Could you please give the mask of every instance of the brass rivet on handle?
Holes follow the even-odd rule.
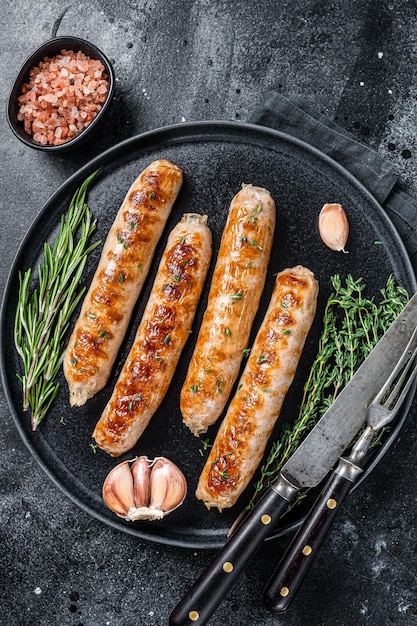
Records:
[[[287,587],[282,587],[280,591],[280,594],[283,598],[284,597],[288,596],[289,592],[289,588]]]
[[[329,509],[335,509],[337,505],[337,503],[335,499],[329,499],[326,504]]]
[[[200,616],[198,612],[194,610],[193,610],[191,611],[190,611],[188,616],[191,621],[196,621],[198,620]]]
[[[262,514],[261,520],[262,524],[267,525],[271,523],[272,519],[270,515],[266,514],[264,514],[263,516]]]
[[[233,569],[234,567],[232,563],[230,562],[225,562],[223,565],[223,569],[226,573],[230,573]]]
[[[305,545],[302,551],[303,555],[308,556],[312,553],[312,549],[311,546],[307,545]]]

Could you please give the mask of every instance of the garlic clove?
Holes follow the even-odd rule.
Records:
[[[161,457],[156,459],[152,469],[150,481],[151,481],[151,494],[150,507],[161,510],[167,513],[178,507],[183,501],[187,492],[187,485],[184,475],[178,467],[166,458]]]
[[[150,499],[149,506],[164,511],[164,502],[167,496],[170,486],[170,466],[160,458],[156,458],[154,462],[150,478],[151,495]]]
[[[166,515],[182,504],[187,494],[187,482],[181,470],[171,461],[163,457],[158,457],[151,461],[147,456],[142,456],[130,461],[126,461],[116,466],[109,474],[103,483],[103,498],[108,507],[118,515],[129,521],[162,519]]]
[[[132,474],[134,487],[134,499],[136,508],[146,507],[150,500],[150,485],[151,463],[146,456],[141,456],[133,462],[130,469]]]
[[[106,479],[103,485],[103,498],[107,506],[117,514],[122,517],[126,516],[132,508],[135,508],[133,481],[132,473],[129,466],[129,462],[125,461],[111,470]]]
[[[325,204],[320,211],[318,223],[318,227],[321,238],[325,245],[331,249],[340,252],[340,251],[347,252],[344,250],[349,234],[349,225],[346,213],[342,206],[336,203],[334,204]]]

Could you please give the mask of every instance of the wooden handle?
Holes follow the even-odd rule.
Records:
[[[281,613],[286,610],[310,567],[339,510],[340,506],[352,487],[352,483],[362,470],[344,459],[341,462],[336,470],[331,476],[287,550],[266,587],[264,594],[264,603],[266,607],[277,613]],[[346,461],[349,465],[349,472],[337,473],[341,465],[345,467]]]
[[[272,531],[276,523],[290,503],[274,490],[270,489],[238,528],[222,549],[172,612],[169,622],[170,626],[189,626],[197,624],[199,626],[206,624],[249,561],[264,540]]]

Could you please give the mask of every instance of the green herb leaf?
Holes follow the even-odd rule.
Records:
[[[37,285],[31,290],[31,283],[34,277],[34,271],[31,267],[23,274],[19,272],[19,292],[14,324],[14,340],[17,351],[22,360],[24,374],[18,376],[22,383],[23,397],[23,409],[31,411],[32,430],[36,430],[53,402],[59,390],[59,384],[55,380],[63,360],[65,349],[64,339],[72,313],[83,295],[85,289],[80,284],[83,271],[89,254],[99,245],[100,241],[90,244],[90,239],[97,226],[86,202],[87,188],[97,173],[98,169],[90,175],[74,193],[66,213],[61,218],[60,231],[52,246],[47,241],[44,245],[44,258],[37,268]],[[96,314],[88,313],[87,317],[96,318]]]

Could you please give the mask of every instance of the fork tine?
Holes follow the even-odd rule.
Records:
[[[410,374],[410,370],[416,358],[417,352],[417,344],[412,351],[411,346],[415,343],[417,335],[417,327],[413,333],[402,355],[393,371],[380,391],[374,401],[379,402],[390,409],[401,405],[412,384],[417,371],[417,364],[415,365]],[[389,395],[385,397],[388,391]]]

